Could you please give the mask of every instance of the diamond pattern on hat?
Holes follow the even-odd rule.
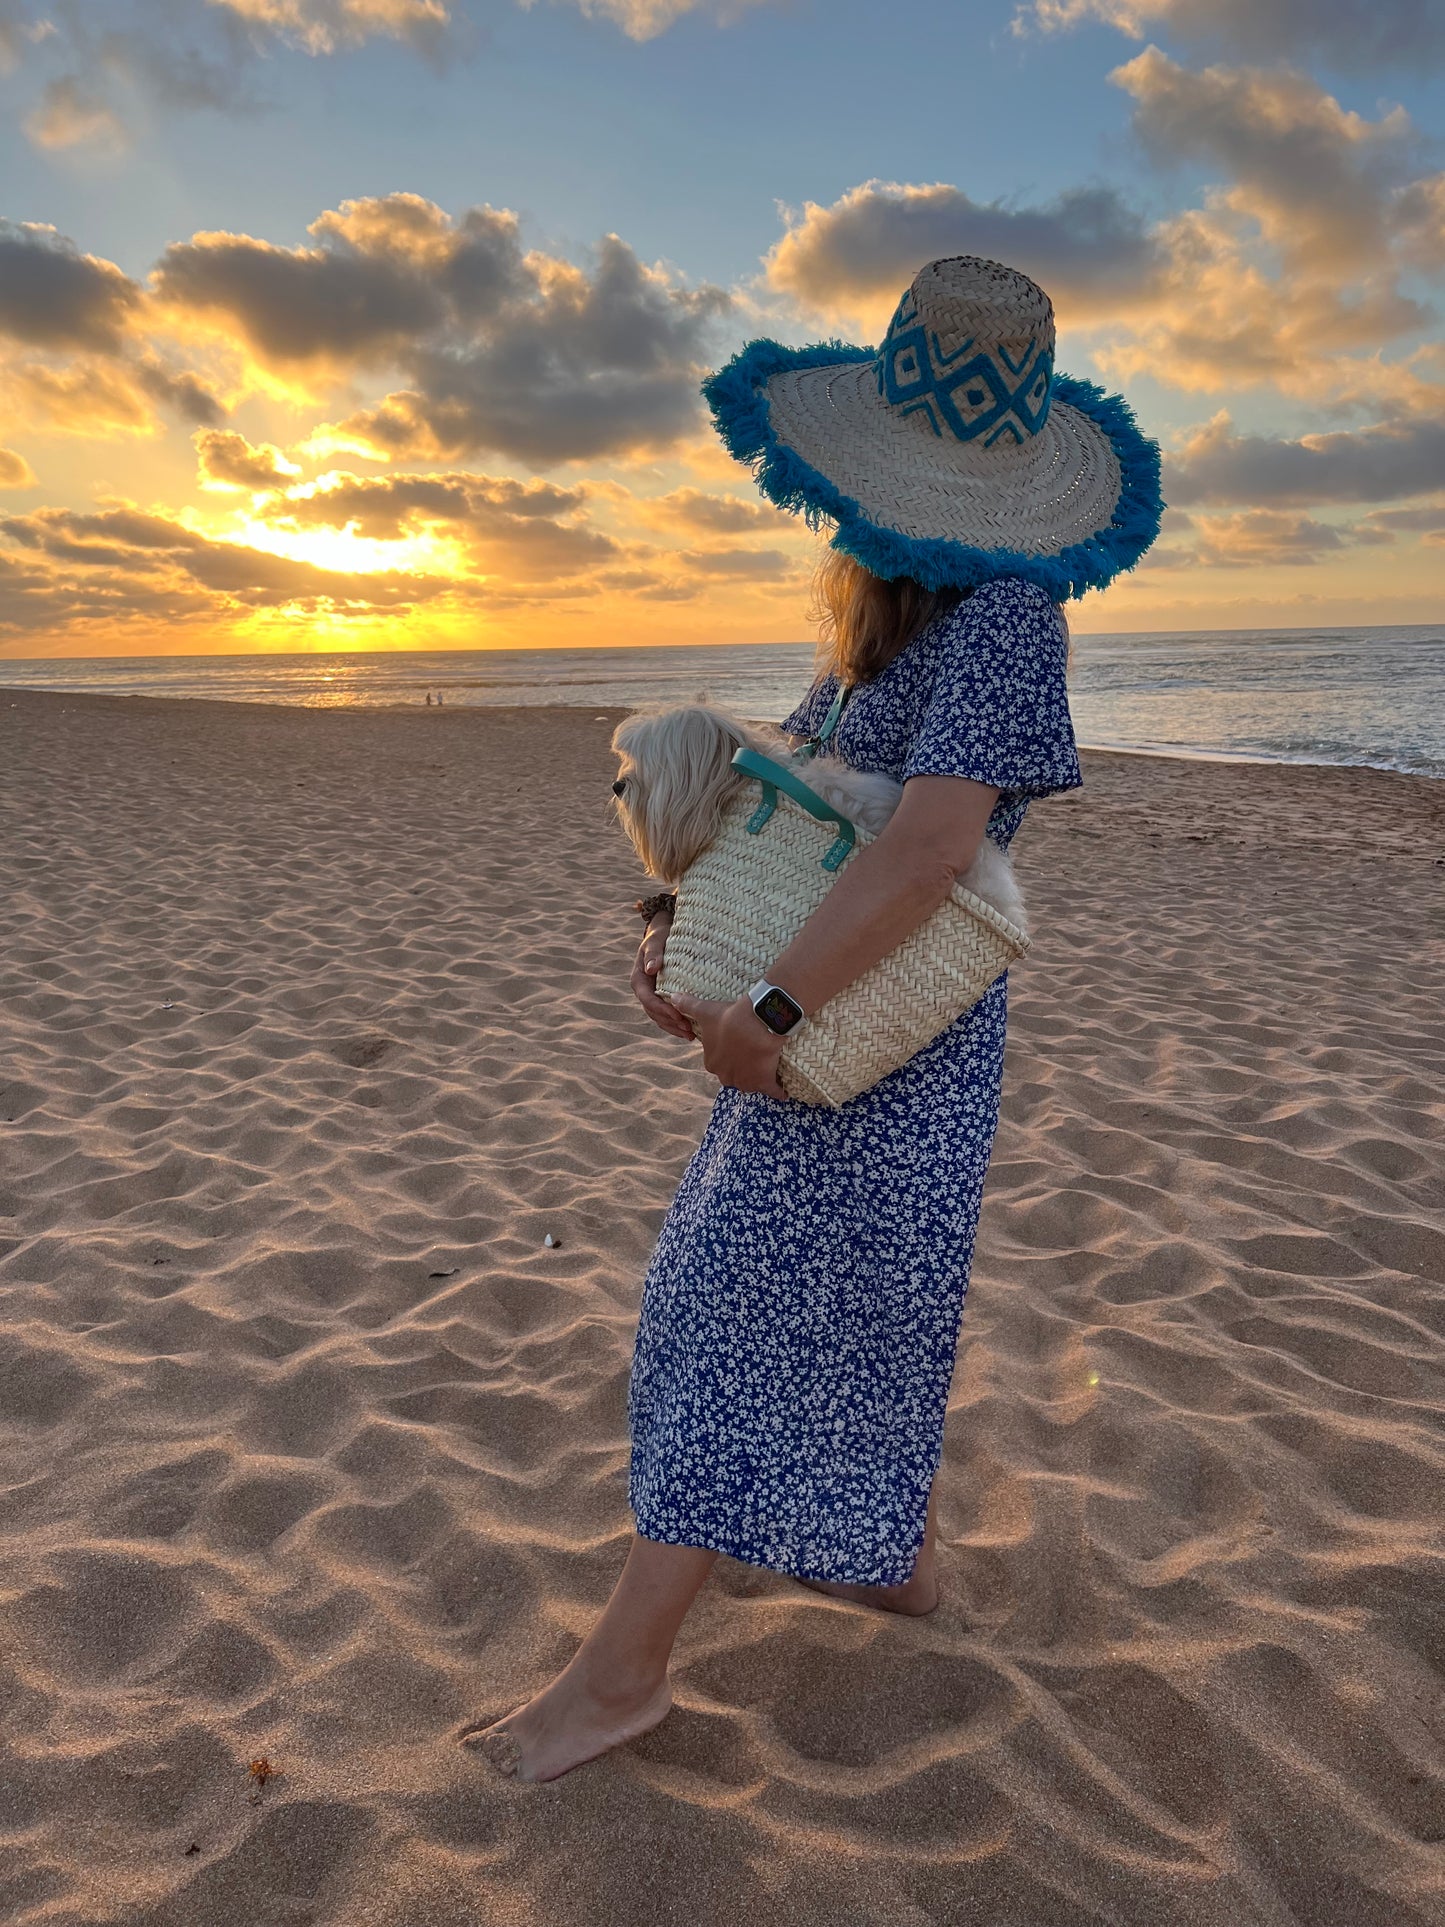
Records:
[[[1048,418],[1053,369],[1053,330],[1051,324],[1012,342],[1001,335],[986,344],[973,332],[948,349],[939,327],[930,326],[915,283],[898,305],[875,363],[878,393],[905,418],[920,415],[940,438],[946,433],[963,443],[982,438],[986,448],[1008,435],[1017,444],[1038,433]]]

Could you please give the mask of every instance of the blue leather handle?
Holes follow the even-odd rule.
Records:
[[[821,861],[825,870],[837,870],[856,844],[856,829],[852,821],[818,795],[787,766],[751,748],[741,747],[732,756],[732,766],[762,782],[763,801],[746,826],[750,834],[759,832],[775,809],[778,790],[784,792],[817,820],[836,824],[839,834]]]
[[[819,749],[827,744],[835,731],[852,692],[852,685],[840,684],[829,710],[817,733],[800,746],[795,753],[800,758],[811,758],[817,755]]]

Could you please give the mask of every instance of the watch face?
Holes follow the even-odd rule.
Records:
[[[802,1014],[798,1007],[786,993],[776,988],[771,988],[754,1007],[761,1018],[775,1033],[784,1034],[798,1022]]]

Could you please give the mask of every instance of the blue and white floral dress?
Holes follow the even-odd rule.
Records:
[[[801,1577],[888,1585],[908,1578],[923,1538],[928,1494],[936,1470],[983,1185],[996,1131],[1005,1034],[1006,978],[901,1069],[835,1111],[724,1087],[663,1225],[646,1277],[630,1385],[630,1501],[643,1537],[708,1548]],[[1001,791],[987,833],[1006,848],[1032,799],[1077,787],[1081,780],[1066,694],[1067,630],[1046,592],[1010,577],[986,584],[923,630],[875,680],[854,690],[831,746],[849,764],[905,781],[915,773],[967,777]],[[816,686],[782,726],[791,733],[813,733],[837,690],[831,677]]]

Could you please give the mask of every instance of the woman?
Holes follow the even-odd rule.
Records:
[[[788,1102],[776,1072],[784,1040],[744,996],[729,1004],[654,994],[669,922],[665,907],[649,921],[631,983],[645,1011],[664,1032],[701,1041],[704,1065],[723,1088],[662,1229],[646,1278],[630,1388],[632,1545],[612,1599],[568,1666],[543,1692],[480,1736],[496,1765],[527,1780],[547,1780],[654,1726],[669,1710],[668,1659],[681,1622],[720,1550],[885,1612],[925,1613],[937,1604],[932,1491],[983,1182],[996,1128],[1005,1033],[1006,979],[902,1068],[836,1111]],[[1067,633],[1058,604],[1134,564],[1159,529],[1158,455],[1120,399],[1053,373],[1054,321],[1048,297],[1022,274],[965,256],[928,264],[906,292],[879,351],[754,343],[704,386],[722,436],[774,503],[838,525],[821,583],[828,667],[783,728],[813,734],[843,683],[852,694],[827,751],[905,784],[886,831],[856,856],[767,976],[804,1018],[893,949],[940,904],[987,834],[1007,847],[1030,802],[1081,782],[1065,692]]]

